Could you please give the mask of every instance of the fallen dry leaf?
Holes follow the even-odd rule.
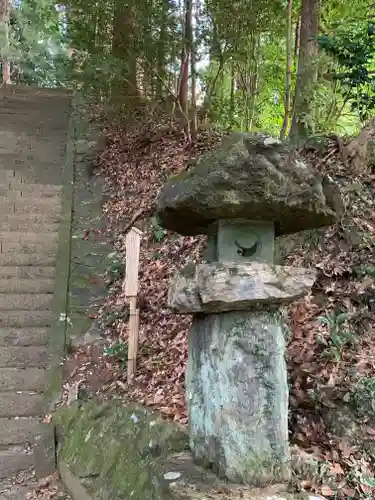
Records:
[[[326,496],[327,497],[334,496],[335,493],[334,492],[329,486],[322,486],[321,491],[322,495]]]
[[[334,474],[338,474],[343,475],[344,473],[344,472],[340,464],[338,463],[334,463],[331,470]]]

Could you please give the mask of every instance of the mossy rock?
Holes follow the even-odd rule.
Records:
[[[184,428],[164,420],[156,413],[136,405],[122,406],[118,404],[101,404],[93,400],[80,405],[76,404],[59,410],[54,417],[58,439],[61,443],[59,456],[77,478],[95,478],[90,487],[94,499],[107,498],[103,491],[111,491],[111,498],[130,498],[130,494],[134,491],[134,498],[163,498],[157,492],[157,487],[151,473],[157,461],[187,449],[188,445],[188,437]]]
[[[113,403],[103,404],[93,399],[81,405],[75,403],[69,407],[61,408],[55,413],[54,420],[59,447],[58,456],[62,476],[72,493],[74,500],[85,498],[96,500],[122,500],[126,499],[141,500],[263,500],[271,497],[277,500],[309,500],[310,496],[286,492],[285,486],[277,486],[264,490],[255,490],[245,486],[231,485],[220,480],[211,472],[195,465],[188,450],[188,437],[185,427],[165,420],[157,413],[138,405],[124,405]],[[69,485],[66,477],[75,477]],[[82,487],[86,493],[82,497]]]
[[[198,159],[194,167],[169,179],[160,194],[157,209],[157,217],[163,227],[185,235],[204,234],[211,223],[217,220],[242,218],[254,221],[266,221],[275,223],[275,232],[276,236],[327,226],[336,220],[335,208],[322,183],[320,176],[313,172],[297,153],[291,149],[287,143],[283,143],[274,138],[260,134],[234,133],[229,136],[213,151],[206,154]],[[329,187],[339,196],[335,188]]]

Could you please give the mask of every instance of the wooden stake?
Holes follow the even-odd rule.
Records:
[[[139,332],[139,311],[136,306],[137,297],[134,296],[129,299],[130,310],[129,323],[129,330],[128,353],[128,360],[127,367],[128,381],[133,376],[136,370],[136,362],[138,350]]]
[[[139,311],[137,307],[138,279],[139,265],[140,241],[142,232],[136,228],[133,227],[126,236],[126,264],[125,287],[125,294],[129,299],[130,314],[129,319],[128,361],[127,368],[128,381],[133,376],[136,370],[136,362],[138,350],[139,332]]]

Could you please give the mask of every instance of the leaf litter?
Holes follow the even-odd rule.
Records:
[[[307,162],[322,174],[329,174],[339,187],[346,207],[339,224],[323,230],[310,232],[304,240],[297,238],[293,248],[283,260],[283,264],[316,268],[319,274],[310,295],[294,303],[285,310],[288,344],[287,359],[290,388],[290,444],[316,465],[315,473],[297,472],[293,481],[297,489],[324,495],[328,498],[375,498],[374,453],[351,436],[339,431],[331,424],[342,409],[349,410],[359,381],[375,378],[375,176],[369,167],[367,173],[357,174],[344,162],[335,142],[328,139],[325,148],[305,147],[301,152]],[[159,193],[169,176],[184,171],[191,161],[216,147],[224,133],[202,128],[190,144],[182,132],[141,114],[138,121],[141,125],[126,128],[116,125],[105,125],[106,147],[98,154],[95,173],[105,181],[107,201],[102,209],[106,215],[108,236],[114,241],[115,252],[125,265],[125,235],[133,224],[143,232],[141,244],[139,279],[140,337],[136,375],[128,383],[124,366],[117,357],[105,355],[103,346],[88,345],[75,348],[65,363],[66,389],[78,382],[91,394],[107,399],[115,398],[125,402],[134,401],[157,409],[168,419],[187,424],[184,378],[187,358],[187,337],[191,323],[191,317],[171,315],[166,306],[168,286],[174,272],[188,262],[199,262],[205,243],[204,237],[183,237],[159,227],[153,216]],[[120,280],[114,281],[96,319],[105,329],[107,347],[120,341],[126,344],[128,336],[127,303]],[[368,415],[361,415],[355,423],[369,440],[374,439],[375,422],[371,425]]]

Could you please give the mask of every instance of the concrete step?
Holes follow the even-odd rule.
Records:
[[[62,186],[62,175],[60,171],[56,172],[56,168],[58,169],[60,165],[56,165],[51,167],[50,169],[46,169],[42,174],[37,175],[30,169],[27,171],[23,171],[17,168],[18,172],[18,176],[14,181],[7,179],[3,181],[0,180],[0,184],[6,186],[10,182],[14,182],[23,184],[28,185],[33,185],[37,184],[42,186],[45,185],[49,185]],[[33,170],[39,167],[39,161],[36,160],[36,165],[34,165]],[[1,163],[1,154],[0,157],[0,169],[2,168]]]
[[[56,262],[56,253],[52,253],[48,254],[32,252],[29,253],[16,251],[9,251],[5,253],[0,253],[0,266],[42,266],[44,265],[48,267],[53,266]]]
[[[23,417],[32,417],[39,416],[42,414],[44,406],[44,399],[43,395],[24,392],[21,393],[17,392],[4,392],[0,394],[0,418]]]
[[[22,182],[18,180],[10,180],[5,183],[1,183],[0,188],[0,196],[6,196],[10,192],[15,192],[20,193],[20,192],[24,195],[33,195],[36,197],[43,196],[48,197],[55,196],[60,197],[62,192],[62,186],[57,185],[41,184],[28,183],[26,179]]]
[[[32,485],[28,486],[14,485],[5,489],[0,483],[0,500],[24,500],[27,498],[27,494],[31,494],[37,485],[37,484]]]
[[[15,278],[1,279],[0,277],[0,294],[7,293],[13,294],[26,293],[43,294],[48,293],[52,293],[54,290],[54,279],[29,279]]]
[[[51,322],[51,314],[50,310],[19,310],[15,311],[0,311],[0,328],[5,327],[46,327],[50,326]]]
[[[1,168],[0,171],[0,183],[3,184],[7,182],[18,182],[22,183],[22,176],[17,173],[14,169],[5,169]],[[0,160],[0,165],[2,162],[2,160]]]
[[[47,309],[50,307],[53,296],[51,293],[47,294],[42,294],[22,293],[18,294],[4,293],[0,293],[0,315],[2,314],[1,311],[18,311],[22,309],[25,310],[40,310]]]
[[[0,368],[45,368],[46,366],[48,353],[46,346],[12,346],[8,347],[2,347],[0,350]]]
[[[34,458],[32,453],[26,451],[21,447],[12,447],[4,450],[0,450],[0,479],[6,478],[21,471],[33,467],[34,463]],[[10,497],[6,497],[5,496],[6,500],[10,499]]]
[[[49,333],[47,328],[29,327],[20,328],[20,327],[7,327],[3,328],[0,328],[0,346],[41,346],[46,345],[48,341],[48,337]]]
[[[40,368],[28,368],[24,369],[14,368],[0,368],[0,392],[23,391],[27,391],[41,393],[45,388],[46,378],[46,373],[44,369]]]
[[[24,223],[40,225],[42,227],[48,224],[55,225],[59,223],[60,219],[58,215],[50,213],[17,213],[1,214],[0,225],[1,230],[4,230],[3,224],[13,224]]]
[[[5,279],[44,279],[54,279],[55,273],[55,267],[53,266],[40,267],[28,266],[0,266],[0,280]]]
[[[7,243],[20,243],[29,245],[30,244],[57,244],[58,238],[58,232],[44,232],[43,227],[39,227],[39,231],[35,232],[25,231],[27,232],[15,231],[4,231],[0,229],[0,242]]]
[[[30,243],[31,244],[15,242],[10,240],[11,241],[0,241],[0,253],[9,253],[30,254],[37,253],[45,256],[48,255],[56,255],[58,246],[58,242]]]
[[[25,221],[19,220],[8,221],[0,220],[0,231],[15,231],[34,232],[38,232],[42,231],[44,233],[57,233],[59,230],[59,223],[43,223],[43,226],[39,223]]]
[[[0,200],[6,199],[6,200],[15,202],[24,201],[29,203],[33,201],[42,201],[45,203],[49,203],[59,205],[61,204],[61,196],[60,194],[44,192],[42,191],[36,192],[20,190],[17,190],[12,187],[11,189],[3,188],[3,190],[0,186]]]
[[[49,207],[41,202],[25,203],[23,201],[15,203],[12,201],[6,201],[2,200],[0,203],[0,212],[1,216],[9,214],[23,214],[29,212],[35,214],[42,214],[47,212],[54,216],[59,217],[60,215],[60,207]]]
[[[25,178],[21,181],[13,177],[9,182],[8,186],[16,189],[20,189],[32,192],[36,192],[41,191],[50,193],[61,194],[63,190],[63,186],[54,184],[40,184],[28,182]]]
[[[21,198],[20,200],[14,201],[10,200],[3,196],[0,199],[0,214],[23,213],[45,213],[47,212],[56,215],[60,213],[61,207],[61,203],[56,203],[53,199],[48,199],[50,198],[36,200],[34,199],[29,200]],[[49,201],[53,200],[53,202]]]
[[[40,423],[41,419],[34,417],[29,418],[12,419],[0,418],[0,447],[24,444],[33,442],[33,438],[38,425]]]

